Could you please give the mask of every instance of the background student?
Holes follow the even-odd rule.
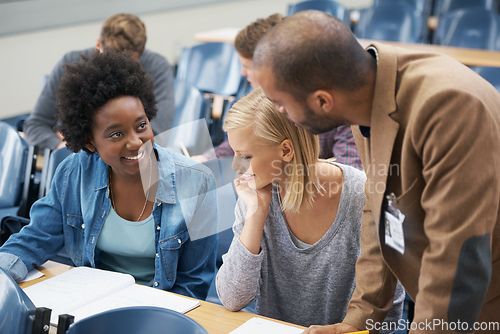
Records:
[[[313,324],[332,324],[342,320],[355,285],[355,264],[360,252],[360,236],[362,209],[365,199],[363,190],[366,178],[363,172],[346,165],[318,159],[319,149],[317,137],[298,127],[275,109],[274,105],[264,95],[262,89],[258,88],[238,101],[228,113],[224,127],[235,154],[233,168],[237,170],[236,189],[239,197],[235,211],[234,238],[217,274],[216,285],[219,297],[225,307],[232,311],[237,311],[256,301],[255,312],[261,315],[305,326]],[[396,293],[394,305],[387,321],[397,322],[401,317],[405,291],[400,286]]]
[[[253,56],[255,48],[258,42],[267,32],[267,31],[286,18],[277,13],[264,18],[255,20],[239,32],[235,38],[234,45],[242,65],[241,75],[245,77],[251,86],[240,95],[236,97],[238,99],[250,92],[252,88],[256,88],[260,86],[254,73],[253,64]],[[328,158],[335,157],[336,161],[361,169],[362,168],[350,127],[348,126],[343,126],[324,133],[319,136],[320,148],[320,158]],[[202,155],[193,157],[196,160],[201,162],[218,158],[234,156],[234,153],[226,137],[223,142],[214,148],[214,150],[209,150]]]
[[[48,77],[42,91],[30,116],[25,120],[23,130],[27,141],[32,145],[36,145],[42,148],[56,149],[65,146],[63,139],[57,127],[57,121],[55,116],[57,112],[56,103],[56,93],[62,77],[65,72],[63,65],[73,63],[81,60],[80,54],[89,55],[95,50],[112,49],[119,52],[130,51],[134,59],[138,60],[144,68],[153,78],[157,103],[158,113],[156,117],[151,123],[154,135],[170,129],[173,122],[174,112],[174,97],[173,70],[167,59],[159,54],[145,49],[147,37],[145,25],[138,17],[131,14],[117,14],[106,19],[102,26],[100,38],[96,40],[95,47],[66,53],[63,57],[55,66]]]
[[[366,328],[383,320],[392,304],[394,292],[398,279],[415,302],[415,311],[411,333],[455,333],[453,329],[461,323],[460,331],[471,332],[477,322],[497,322],[500,306],[500,179],[498,175],[500,163],[500,96],[494,87],[464,65],[448,57],[438,54],[426,53],[375,43],[363,49],[349,28],[339,20],[320,12],[306,11],[291,16],[271,30],[259,42],[253,59],[256,76],[266,95],[285,114],[297,124],[315,133],[324,132],[343,124],[352,124],[358,150],[367,174],[366,197],[361,238],[362,254],[356,266],[356,288],[342,324],[311,329],[309,333],[340,333]],[[437,322],[451,326],[425,326]],[[291,58],[288,50],[294,50]]]
[[[76,266],[86,266],[131,274],[140,283],[201,299],[205,298],[215,272],[217,208],[214,177],[208,169],[190,159],[154,145],[153,134],[149,120],[155,117],[157,111],[152,79],[138,62],[126,54],[107,50],[102,53],[96,51],[82,61],[67,66],[59,90],[57,104],[59,111],[60,130],[69,149],[77,153],[69,156],[58,167],[49,193],[33,204],[30,214],[31,222],[18,233],[12,235],[0,249],[0,267],[17,280],[23,279],[29,270],[56,255],[64,248]]]

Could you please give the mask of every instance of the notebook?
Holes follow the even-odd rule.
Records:
[[[37,307],[46,307],[52,310],[50,323],[57,326],[59,314],[69,314],[75,317],[75,322],[92,315],[105,311],[117,308],[133,306],[152,306],[161,307],[184,313],[195,308],[200,305],[199,301],[150,287],[136,284],[132,275],[86,267],[75,267],[66,272],[28,287],[23,290]]]

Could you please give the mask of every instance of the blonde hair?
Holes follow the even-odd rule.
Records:
[[[224,131],[242,129],[252,127],[255,137],[264,144],[279,145],[285,140],[290,140],[294,150],[293,159],[286,165],[292,168],[286,168],[285,195],[282,201],[282,211],[298,212],[303,204],[311,206],[317,193],[322,195],[325,191],[319,182],[316,173],[315,164],[318,160],[320,149],[318,137],[297,126],[275,108],[274,104],[265,96],[262,88],[257,88],[246,96],[237,101],[232,107],[228,113],[223,127]]]
[[[130,14],[125,14],[123,13],[114,15],[106,19],[102,26],[100,40],[104,48],[110,48],[118,52],[125,51],[129,51],[135,53],[140,57],[144,51],[147,38],[145,25],[137,16]]]

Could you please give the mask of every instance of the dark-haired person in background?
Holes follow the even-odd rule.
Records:
[[[57,102],[59,112],[60,130],[73,154],[60,163],[48,194],[33,204],[30,214],[31,222],[18,233],[12,235],[0,249],[0,266],[16,280],[22,280],[30,269],[43,263],[65,248],[76,266],[86,266],[131,274],[139,283],[201,299],[205,299],[215,271],[217,207],[214,178],[210,170],[188,158],[171,152],[154,144],[150,121],[157,113],[152,79],[137,61],[124,52],[118,53],[110,50],[102,53],[96,51],[81,62],[65,66],[66,72],[61,81]]]
[[[174,95],[173,70],[166,58],[159,54],[146,49],[145,48],[147,38],[145,25],[138,17],[131,14],[117,14],[106,19],[102,26],[100,38],[96,40],[95,47],[66,53],[63,57],[55,66],[51,72],[31,114],[24,122],[23,130],[28,143],[53,150],[65,146],[63,138],[57,128],[56,113],[57,115],[56,100],[56,92],[65,71],[63,65],[81,61],[80,55],[90,55],[95,49],[102,50],[109,48],[119,52],[128,51],[132,54],[134,59],[138,60],[144,68],[153,78],[158,111],[156,118],[151,123],[154,135],[158,134],[171,128],[174,116]]]
[[[321,133],[341,125],[353,125],[353,133],[367,175],[366,198],[361,233],[361,254],[356,267],[356,287],[342,324],[310,328],[307,333],[342,333],[363,329],[377,332],[393,301],[398,279],[415,302],[415,313],[410,333],[470,333],[487,324],[491,333],[499,331],[500,285],[500,96],[494,87],[470,69],[451,58],[438,54],[420,52],[373,42],[365,51],[345,24],[329,15],[316,11],[304,11],[291,16],[271,30],[260,40],[254,55],[254,66],[257,78],[268,98],[295,123],[314,133]]]

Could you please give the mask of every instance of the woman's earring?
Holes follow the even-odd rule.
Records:
[[[93,152],[91,153],[95,152],[96,149],[95,148],[91,143],[89,143],[84,146],[86,147],[88,151]]]

